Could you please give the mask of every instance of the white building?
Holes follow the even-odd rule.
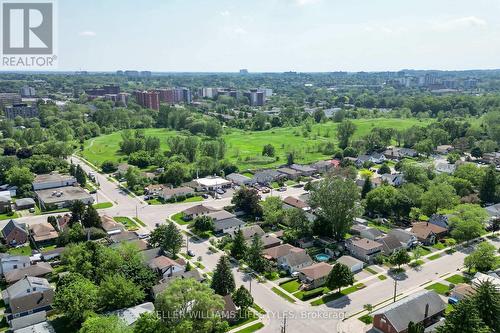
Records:
[[[77,182],[76,178],[70,175],[63,175],[56,172],[51,172],[53,173],[37,175],[34,180],[32,184],[35,191],[40,190],[60,187],[71,186],[75,185]]]

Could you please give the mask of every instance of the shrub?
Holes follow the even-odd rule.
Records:
[[[307,300],[323,295],[324,291],[323,287],[318,289],[311,290],[309,291],[305,291],[302,296],[302,300],[306,301]]]

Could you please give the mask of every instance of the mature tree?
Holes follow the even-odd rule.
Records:
[[[9,184],[13,186],[21,187],[24,185],[29,185],[33,182],[34,178],[33,174],[28,168],[24,167],[19,167],[13,166],[15,167],[12,167],[8,170],[6,175],[6,179]]]
[[[452,229],[451,233],[454,238],[461,241],[469,241],[474,238],[479,237],[484,230],[484,224],[489,216],[481,206],[472,204],[462,204],[455,207],[449,219]]]
[[[163,333],[172,332],[165,326],[164,326],[157,314],[155,312],[151,313],[145,313],[141,314],[137,321],[135,323],[133,333]]]
[[[168,222],[170,223],[160,225],[155,229],[151,233],[149,241],[151,245],[156,246],[160,246],[161,248],[172,256],[176,256],[183,244],[183,239],[182,235],[180,231],[173,222]]]
[[[78,183],[83,187],[86,185],[86,175],[84,171],[80,165],[77,165],[75,172],[75,177]]]
[[[267,225],[276,226],[283,221],[284,214],[283,205],[281,198],[276,196],[268,196],[265,200],[261,202],[262,211],[263,213],[264,223]]]
[[[342,287],[345,287],[354,284],[354,275],[351,271],[349,267],[345,265],[340,263],[336,263],[332,268],[328,276],[325,284],[328,288],[332,290],[337,288],[339,293],[340,293]]]
[[[478,311],[479,315],[485,324],[489,326],[494,332],[500,332],[500,291],[496,285],[488,280],[483,282],[476,286],[476,292],[472,298]]]
[[[369,176],[364,179],[364,183],[362,188],[361,191],[361,198],[364,199],[369,192],[373,189],[373,185],[370,177]]]
[[[133,166],[129,166],[126,172],[125,173],[124,177],[127,183],[127,186],[131,189],[135,188],[135,187],[141,183],[141,176],[140,171],[137,167]]]
[[[242,312],[245,313],[248,308],[254,303],[254,300],[252,296],[248,290],[242,285],[234,293],[232,299],[233,297],[234,302],[237,306],[241,308]]]
[[[122,274],[128,279],[132,281],[144,291],[148,291],[157,281],[156,273],[145,264],[143,259],[143,255],[136,244],[125,242],[123,242],[115,249],[122,261],[119,271]]]
[[[488,333],[491,331],[482,320],[476,307],[472,299],[465,298],[455,305],[453,310],[446,316],[446,320],[444,325],[438,328],[437,333]]]
[[[263,243],[259,235],[255,235],[252,240],[251,245],[247,248],[246,259],[249,266],[253,269],[258,272],[263,272],[266,268],[266,262],[263,257]]]
[[[83,226],[87,228],[94,227],[101,227],[102,224],[100,216],[96,209],[94,208],[92,204],[88,204],[84,214],[83,214],[82,218],[82,222]]]
[[[345,180],[332,176],[331,175],[316,183],[310,193],[310,202],[312,207],[319,208],[318,213],[322,223],[322,228],[327,235],[332,236],[337,240],[341,240],[351,227],[354,219],[360,214],[360,210],[357,204],[359,197],[359,191],[355,183],[350,180]]]
[[[494,268],[498,262],[499,259],[496,256],[496,250],[495,246],[487,242],[483,242],[478,244],[475,250],[468,256],[464,260],[464,266],[468,268],[469,271],[473,268],[480,272],[486,272]]]
[[[99,290],[100,306],[107,311],[129,307],[135,305],[140,301],[144,299],[145,295],[141,288],[134,283],[133,281],[129,280],[120,274],[113,274],[115,275],[106,276],[99,286]]]
[[[495,203],[497,198],[496,192],[498,180],[496,174],[495,168],[491,165],[486,171],[486,172],[480,183],[479,196],[481,200],[485,203]]]
[[[366,199],[366,209],[368,212],[385,215],[393,215],[398,201],[398,190],[392,186],[388,185],[384,185],[374,189],[367,194]]]
[[[401,265],[407,264],[411,261],[411,257],[405,249],[400,249],[392,254],[390,258],[390,263],[394,265],[397,265],[399,270],[401,267]]]
[[[54,307],[66,316],[71,322],[76,323],[82,322],[89,314],[97,309],[98,305],[98,288],[88,279],[77,273],[73,273],[63,277],[58,284],[54,299]]]
[[[118,317],[114,315],[110,316],[91,316],[85,320],[79,332],[80,333],[104,333],[102,332],[111,333],[132,333],[133,331],[131,327],[127,325],[128,324]]]
[[[262,155],[265,156],[274,157],[275,155],[275,149],[273,145],[271,144],[266,144],[263,148]]]
[[[308,219],[305,211],[301,209],[297,208],[292,208],[285,211],[284,218],[284,222],[289,228],[285,231],[285,235],[287,239],[292,240],[296,240],[301,238],[308,237],[312,235],[312,223]]]
[[[415,163],[409,162],[403,162],[401,168],[401,170],[404,176],[405,182],[416,184],[420,186],[424,186],[429,181],[427,170],[421,166]]]
[[[214,219],[208,216],[202,215],[204,216],[199,216],[194,219],[194,221],[193,225],[195,229],[201,232],[212,231],[214,230]]]
[[[356,125],[352,122],[349,120],[344,120],[338,125],[337,130],[337,137],[339,141],[339,146],[344,149],[349,146],[349,142],[353,134],[355,133],[356,129]]]
[[[466,163],[458,166],[456,170],[453,175],[456,177],[468,180],[475,186],[479,186],[481,184],[483,177],[484,179],[485,172],[484,168],[479,168],[476,164],[470,163]]]
[[[415,324],[414,322],[410,321],[408,327],[407,333],[424,333],[425,328],[422,323],[417,323]]]
[[[231,256],[238,260],[239,260],[245,257],[247,249],[246,241],[241,230],[239,228],[238,231],[235,233],[231,248]]]
[[[257,190],[252,188],[243,187],[238,190],[234,194],[231,202],[235,205],[235,210],[240,210],[247,214],[252,215],[261,215],[261,209],[260,202],[261,198]]]
[[[235,289],[235,284],[234,277],[231,271],[231,266],[229,260],[227,256],[222,256],[219,260],[213,275],[211,283],[211,287],[215,292],[217,294],[224,296],[231,294]]]
[[[169,284],[166,290],[157,297],[155,303],[155,308],[159,313],[168,314],[178,313],[182,316],[161,316],[162,323],[169,329],[169,332],[190,332],[211,333],[222,332],[227,329],[227,323],[220,316],[215,315],[224,309],[224,302],[221,296],[217,295],[208,285],[200,283],[193,279],[176,279]]]
[[[455,190],[452,186],[446,183],[439,184],[433,184],[429,187],[428,191],[424,193],[421,197],[422,205],[422,210],[425,214],[429,216],[435,213],[440,209],[449,209],[458,204],[459,200],[458,196],[456,195]]]
[[[75,200],[71,205],[70,209],[71,215],[71,221],[72,223],[81,221],[85,213],[85,209],[86,209],[85,205],[82,201],[78,200]]]
[[[115,162],[111,161],[107,160],[109,161],[105,161],[101,164],[101,168],[104,173],[112,173],[116,171],[117,170],[117,166]]]
[[[384,165],[383,163],[377,172],[379,174],[390,174],[391,172],[391,170],[388,164],[384,163]]]

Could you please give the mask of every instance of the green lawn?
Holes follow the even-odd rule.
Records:
[[[194,196],[192,197],[186,198],[185,200],[176,202],[177,203],[183,203],[194,202],[198,202],[203,201],[203,197],[199,196]]]
[[[143,227],[146,227],[146,224],[141,220],[137,217],[134,217],[133,220],[138,224]]]
[[[368,226],[379,230],[385,233],[389,233],[391,230],[391,228],[386,225],[381,224],[377,224],[373,222],[368,222]]]
[[[463,276],[458,274],[456,274],[454,275],[449,277],[445,279],[447,281],[451,283],[456,285],[462,283],[467,283],[469,280]]]
[[[180,212],[175,214],[171,217],[172,220],[178,224],[183,225],[189,224],[192,221],[187,221],[183,220],[184,213]]]
[[[295,300],[291,297],[286,294],[278,288],[277,287],[273,287],[271,290],[278,295],[288,301],[292,303],[295,303]]]
[[[8,213],[0,214],[0,220],[14,219],[19,217],[18,213],[16,212],[10,212]]]
[[[319,299],[312,302],[311,303],[312,306],[316,306],[324,304],[335,300],[342,297],[350,294],[356,291],[365,287],[365,285],[361,283],[360,283],[353,286],[343,289],[340,293],[338,292],[326,295]]]
[[[158,198],[152,198],[154,199],[150,199],[146,201],[149,205],[162,205],[166,203],[162,200]]]
[[[251,307],[252,308],[258,312],[258,313],[262,314],[266,314],[266,311],[261,307],[257,304],[255,303],[253,303]]]
[[[378,274],[377,273],[376,271],[369,267],[366,267],[364,270],[374,275]]]
[[[239,330],[233,333],[252,333],[257,331],[264,327],[264,324],[260,322],[255,324],[254,324],[247,327],[243,329]]]
[[[331,157],[322,153],[322,147],[325,142],[338,142],[336,135],[338,123],[327,122],[313,125],[311,132],[304,136],[302,127],[294,127],[276,128],[264,131],[247,131],[230,128],[223,136],[227,147],[226,158],[237,165],[240,170],[254,169],[264,167],[271,167],[281,165],[286,159],[286,153],[292,150],[296,151],[296,163],[309,163]],[[91,139],[85,142],[82,156],[94,164],[99,166],[106,160],[117,162],[125,161],[127,156],[118,152],[121,139],[121,131]],[[368,134],[370,130],[376,126],[380,128],[396,128],[402,130],[415,125],[425,126],[433,120],[421,120],[413,118],[407,119],[391,119],[382,118],[378,119],[358,119],[352,120],[357,127],[353,140]],[[168,150],[167,139],[180,133],[161,128],[144,129],[145,135],[159,137],[161,145],[159,149],[163,151]],[[275,148],[277,158],[262,158],[262,147],[267,144],[272,144]]]
[[[19,247],[15,248],[10,248],[7,252],[12,255],[19,255],[30,256],[32,252],[31,252],[32,250],[30,246],[28,245],[26,245],[24,246]]]
[[[92,206],[96,209],[104,209],[109,208],[113,206],[113,203],[109,202],[102,202],[100,203],[95,204]]]
[[[387,276],[386,276],[382,274],[380,275],[379,275],[376,277],[380,280],[382,280],[382,281],[387,279]]]
[[[449,286],[445,285],[441,283],[435,283],[431,285],[425,288],[425,289],[430,290],[432,290],[441,295],[445,295],[445,293],[449,291]]]
[[[297,280],[293,280],[282,284],[280,284],[280,287],[289,293],[293,293],[299,290],[301,283]]]
[[[124,225],[127,230],[136,230],[138,229],[137,225],[133,220],[128,217],[120,216],[112,218],[117,222],[118,222]]]
[[[441,254],[439,253],[432,255],[428,257],[426,258],[430,260],[435,260],[441,257]]]
[[[364,315],[358,318],[361,321],[366,324],[371,324],[373,321],[373,317],[367,314]]]

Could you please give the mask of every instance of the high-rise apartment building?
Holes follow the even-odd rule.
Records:
[[[135,94],[137,103],[143,107],[152,109],[159,110],[160,105],[160,101],[159,94],[157,91],[136,91]]]
[[[27,86],[23,86],[20,91],[21,97],[34,97],[36,96],[36,92],[35,88]]]
[[[5,117],[9,119],[14,119],[19,116],[23,118],[35,118],[39,115],[37,106],[35,105],[30,105],[23,103],[19,103],[21,104],[15,104],[7,106],[6,106],[4,111],[5,113]]]

